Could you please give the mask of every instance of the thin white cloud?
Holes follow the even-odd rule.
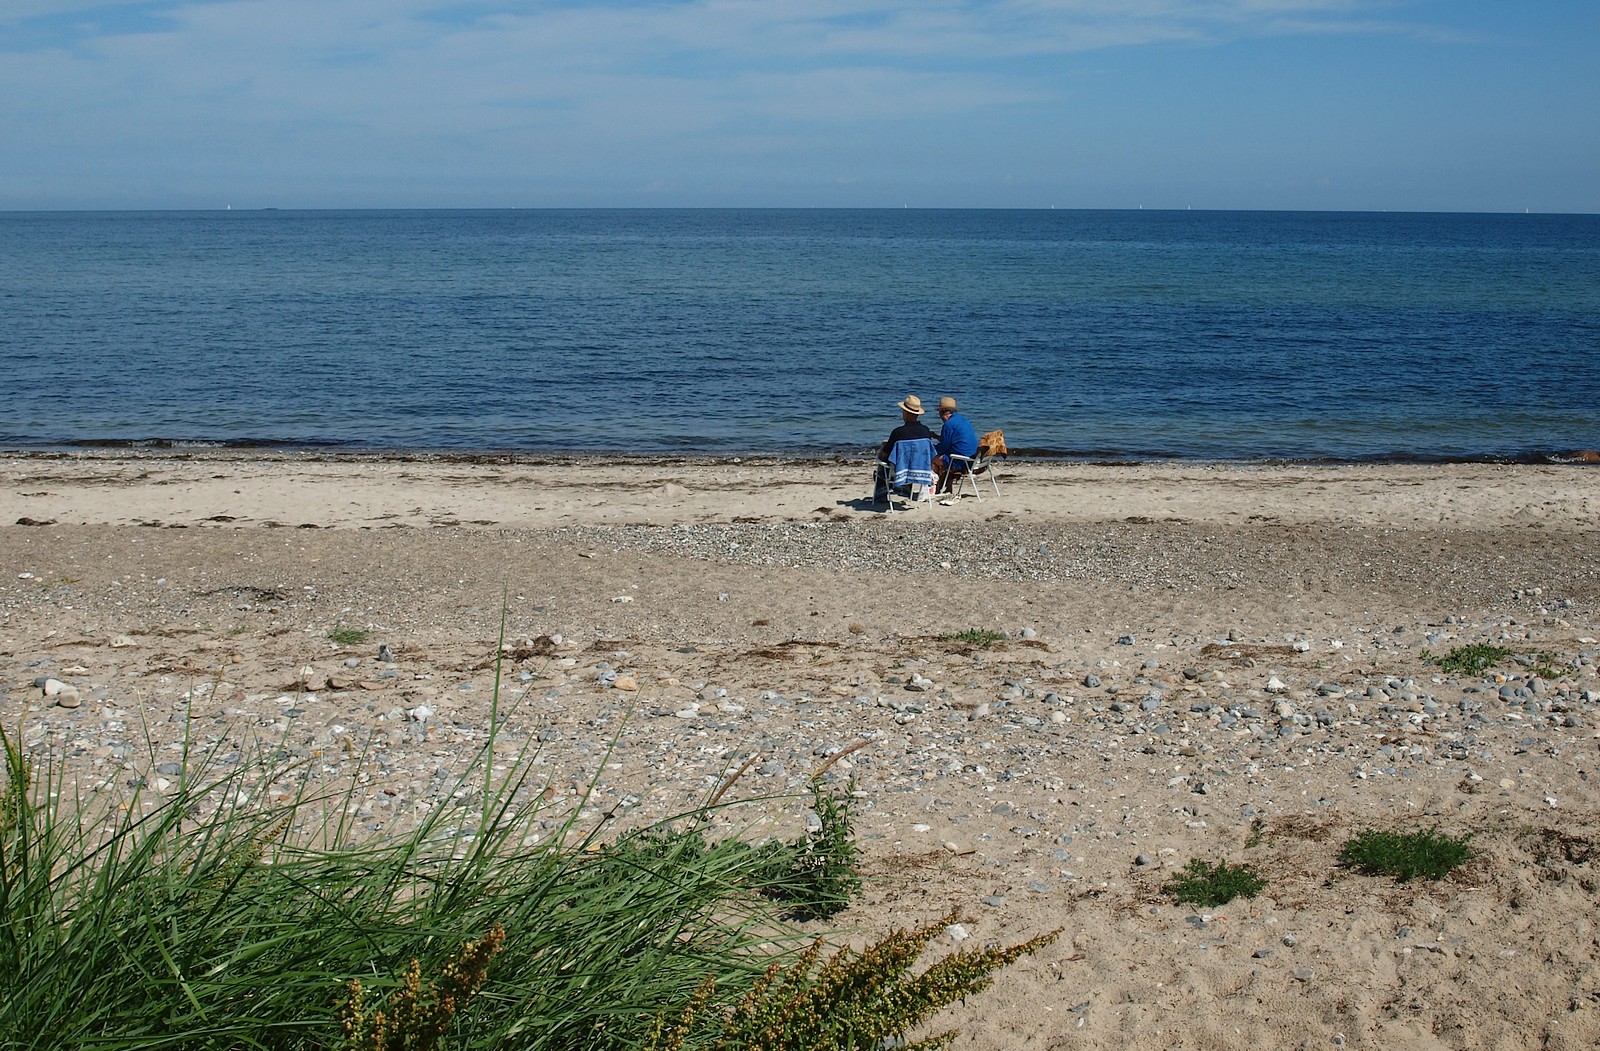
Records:
[[[17,176],[0,175],[0,206],[24,184],[76,185],[113,168],[124,178],[212,180],[361,179],[397,171],[445,183],[464,172],[502,173],[504,179],[597,178],[639,170],[635,185],[678,186],[693,168],[853,150],[870,167],[880,129],[925,126],[929,143],[941,141],[940,128],[1029,107],[1058,108],[1066,103],[1061,73],[1072,55],[1153,45],[1190,47],[1273,35],[1420,32],[1383,21],[1395,3],[1330,0],[695,0],[661,3],[458,3],[451,0],[183,0],[179,2],[9,0],[0,11],[0,124]]]

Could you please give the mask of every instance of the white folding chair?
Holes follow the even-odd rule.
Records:
[[[875,461],[873,480],[875,503],[881,491],[886,499],[888,512],[895,511],[895,500],[898,495],[894,482],[896,474],[907,474],[914,478],[907,487],[907,495],[903,497],[912,507],[919,502],[927,502],[931,495],[934,478],[931,466],[934,444],[931,439],[920,438],[897,442],[890,452],[890,459]],[[908,462],[914,466],[910,471],[905,468]]]
[[[994,494],[997,498],[1001,495],[997,480],[996,457],[984,455],[981,450],[978,455],[970,457],[953,454],[949,455],[952,469],[959,467],[963,469],[953,471],[957,476],[957,482],[952,491],[956,499],[961,496],[965,486],[970,482],[976,496],[981,503],[982,498],[978,475],[985,474],[992,485]]]

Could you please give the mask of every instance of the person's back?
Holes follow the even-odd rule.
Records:
[[[947,459],[951,454],[966,457],[974,457],[978,449],[978,438],[974,427],[967,418],[952,409],[944,420],[937,444],[937,453]]]
[[[888,462],[895,445],[901,441],[923,439],[932,444],[936,439],[932,432],[920,420],[924,412],[920,400],[916,395],[910,395],[898,405],[902,420],[901,424],[893,430],[880,449],[878,460],[882,463]],[[885,498],[894,472],[878,468],[874,473],[875,483],[875,498],[881,501]],[[932,478],[931,458],[925,468],[930,482]]]
[[[952,463],[951,456],[970,458],[976,456],[978,449],[978,439],[975,429],[968,419],[957,412],[957,402],[953,397],[945,396],[940,399],[938,412],[943,422],[941,432],[937,442],[934,470],[938,478],[938,490],[945,491],[949,488],[948,478],[953,471],[966,469],[959,464]]]

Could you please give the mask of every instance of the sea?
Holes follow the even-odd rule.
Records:
[[[394,452],[844,457],[875,447],[896,423],[901,398],[954,396],[980,433],[1001,428],[1014,454],[1088,461],[1543,462],[1600,446],[1600,215],[1021,210],[513,210],[267,211],[0,213],[0,447],[12,450],[212,447]]]

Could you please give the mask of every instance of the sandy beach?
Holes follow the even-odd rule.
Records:
[[[453,780],[486,740],[501,635],[505,756],[527,747],[548,773],[550,802],[625,825],[693,807],[748,761],[732,794],[759,799],[729,813],[727,829],[751,836],[798,827],[809,772],[845,748],[831,771],[856,782],[867,881],[863,900],[831,924],[869,933],[962,910],[960,938],[1012,941],[1060,927],[1064,936],[953,1015],[962,1048],[1594,1048],[1600,1041],[1600,467],[1008,464],[1001,490],[887,514],[871,503],[864,461],[349,456],[197,452],[0,455],[0,722],[90,791],[170,778],[185,730],[224,752],[274,740],[360,786],[351,813],[374,836],[451,802]],[[1471,839],[1477,857],[1444,881],[1401,883],[1338,867],[1340,845],[1358,831],[1434,828]],[[1208,911],[1174,904],[1161,887],[1192,858],[1252,864],[1269,880],[1262,895]],[[1433,662],[1455,647],[1483,641],[1513,652],[1483,676],[1448,673]]]

